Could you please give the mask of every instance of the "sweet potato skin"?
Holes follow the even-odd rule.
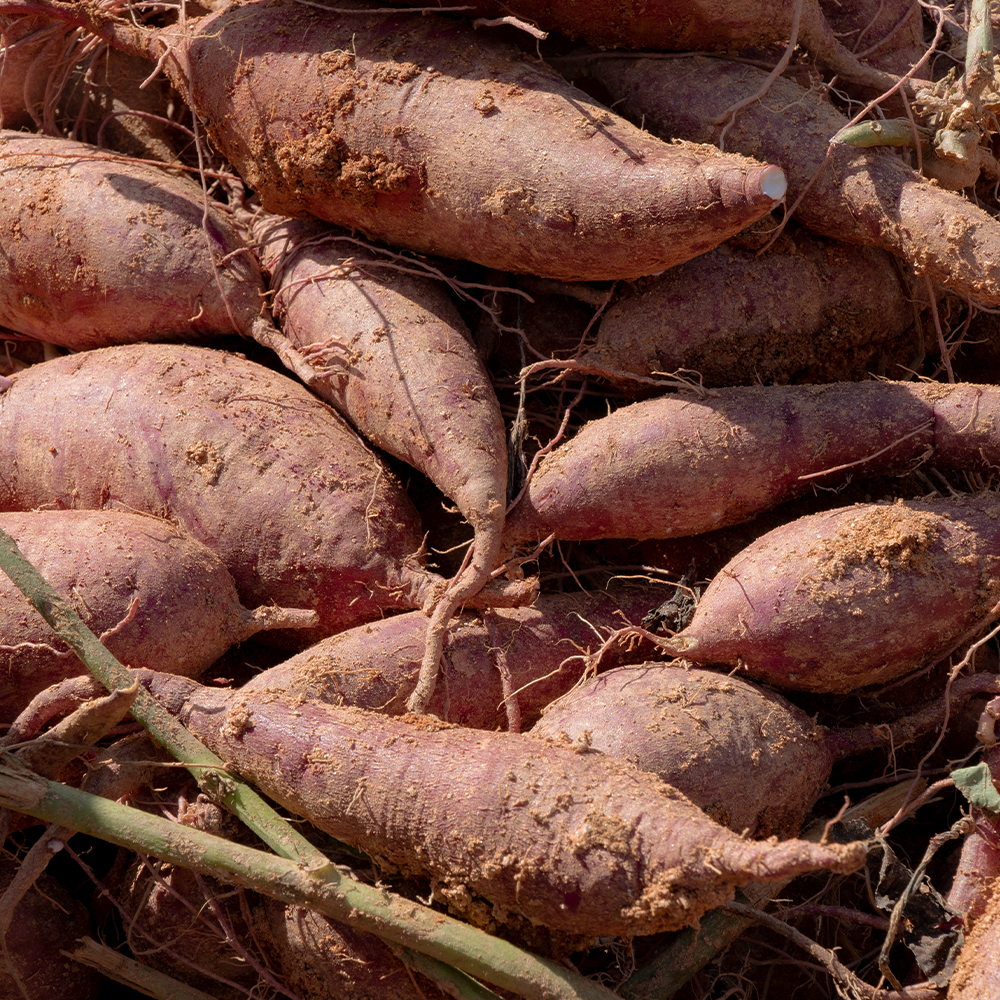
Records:
[[[236,253],[245,244],[229,220],[205,202],[200,188],[192,182],[84,143],[2,130],[0,136],[4,184],[0,185],[0,231],[10,234],[5,254],[0,254],[0,324],[25,335],[78,350],[142,340],[200,340],[235,333],[250,335],[253,319],[260,314],[265,282],[251,253]]]
[[[835,756],[825,738],[826,730],[779,694],[738,678],[679,665],[648,663],[616,668],[571,691],[546,709],[530,735],[554,739],[585,740],[592,749],[618,757],[656,775],[686,795],[716,821],[736,831],[748,831],[753,838],[797,836],[805,816],[825,787]]]
[[[440,581],[409,558],[421,547],[419,518],[397,480],[334,411],[293,380],[231,354],[183,345],[138,344],[87,352],[43,363],[15,376],[13,386],[0,396],[0,467],[11,471],[0,486],[0,510],[20,510],[47,507],[100,510],[118,506],[174,519],[217,554],[232,575],[242,602],[252,607],[271,602],[288,607],[315,608],[321,624],[297,634],[269,633],[269,641],[284,640],[296,647],[382,614],[383,610],[423,607],[425,591]]]
[[[778,164],[787,172],[789,204],[805,192],[795,217],[815,232],[850,243],[881,246],[949,289],[994,306],[1000,304],[1000,286],[994,277],[1000,256],[1000,223],[959,195],[927,182],[888,150],[828,143],[848,121],[839,111],[792,81],[780,78],[772,82],[766,95],[743,108],[725,133],[724,147]],[[596,79],[611,92],[621,113],[635,122],[644,117],[646,127],[663,134],[696,142],[719,143],[724,123],[713,124],[730,106],[755,94],[768,74],[743,63],[694,56],[667,60],[603,58],[591,60],[580,74]]]
[[[475,564],[484,576],[493,569],[499,553],[506,500],[507,446],[504,422],[490,378],[469,339],[468,330],[441,282],[393,268],[385,253],[363,247],[345,231],[319,222],[264,217],[252,225],[252,239],[265,244],[261,254],[271,277],[275,316],[292,346],[303,352],[317,374],[309,387],[338,410],[374,445],[421,470],[457,505],[476,533]]]
[[[230,7],[182,30],[166,29],[148,43],[155,60],[167,42],[176,55],[165,64],[181,94],[189,91],[214,140],[271,212],[292,216],[311,215],[417,251],[468,259],[499,269],[573,280],[633,277],[653,273],[702,253],[771,210],[783,192],[763,193],[781,173],[747,160],[722,157],[716,148],[664,144],[597,105],[548,68],[457,20],[401,13],[330,17],[307,6],[253,2]],[[536,140],[540,127],[546,134],[544,157]]]
[[[629,538],[638,539],[684,537],[743,522],[818,485],[835,485],[845,478],[899,473],[926,460],[940,468],[985,472],[1000,461],[1000,437],[997,433],[1000,392],[995,386],[871,382],[805,386],[749,386],[712,390],[699,399],[685,393],[632,404],[591,423],[542,459],[524,497],[509,515],[504,531],[509,542],[543,538],[551,532],[565,539]]]
[[[13,537],[24,554],[56,590],[70,600],[89,628],[98,635],[120,626],[106,641],[108,649],[124,664],[197,677],[233,644],[253,635],[252,616],[240,605],[234,582],[219,559],[206,547],[165,520],[117,511],[63,511],[0,514],[0,528]],[[5,575],[0,578],[0,632],[4,647],[0,652],[0,721],[9,723],[36,693],[64,679],[85,672],[82,665]],[[138,601],[134,616],[126,622],[133,599]]]
[[[678,791],[624,763],[597,755],[584,755],[528,737],[450,727],[421,715],[392,718],[322,704],[205,689],[190,680],[161,674],[141,679],[197,735],[272,798],[332,835],[405,872],[431,878],[437,894],[483,924],[514,918],[583,937],[647,934],[691,925],[707,910],[730,898],[734,885],[820,867],[850,872],[863,862],[862,844],[820,847],[799,841],[751,842],[714,823]],[[493,909],[471,899],[472,893],[485,897]]]
[[[624,587],[603,594],[542,594],[531,607],[492,610],[485,616],[466,613],[451,624],[445,643],[441,673],[426,712],[449,723],[479,729],[506,729],[508,724],[498,659],[503,656],[517,700],[522,731],[534,724],[543,708],[582,678],[589,656],[605,637],[629,624],[638,624],[649,609],[664,600],[674,588]],[[307,699],[398,715],[405,713],[407,699],[415,687],[425,643],[426,616],[417,611],[362,625],[319,642],[288,660],[256,675],[241,690],[248,693],[283,692]]]
[[[919,348],[907,332],[915,322],[910,285],[889,254],[875,247],[849,249],[792,226],[774,246],[763,252],[739,237],[691,261],[627,287],[603,314],[593,348],[580,361],[645,376],[684,369],[698,373],[704,386],[861,381],[873,374],[902,375],[898,365],[910,366]]]
[[[842,693],[894,679],[929,662],[987,614],[1000,597],[1000,507],[994,494],[985,493],[946,500],[900,502],[888,505],[857,505],[806,517],[764,535],[728,564],[708,586],[690,624],[670,641],[675,652],[701,663],[738,664],[746,675],[783,688]]]

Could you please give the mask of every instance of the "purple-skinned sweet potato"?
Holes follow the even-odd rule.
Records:
[[[620,0],[611,7],[597,0],[474,0],[461,11],[465,16],[496,18],[514,15],[547,30],[554,30],[602,48],[607,46],[675,51],[708,50],[728,52],[786,42],[791,35],[797,3],[791,0]],[[796,41],[844,78],[886,90],[894,80],[857,60],[834,33],[820,0],[802,0]],[[402,6],[405,0],[391,0]]]
[[[79,5],[46,4],[56,15],[90,27],[111,44],[160,62],[179,93],[189,96],[213,141],[270,211],[292,216],[311,215],[417,251],[472,260],[494,268],[572,280],[626,278],[652,273],[699,255],[770,211],[785,193],[781,170],[707,147],[661,142],[594,102],[544,64],[456,19],[410,13],[387,15],[358,1],[355,13],[332,17],[307,5],[254,1],[156,32],[124,21],[95,20]],[[0,3],[0,11],[15,12],[18,3]]]
[[[142,340],[202,340],[234,333],[260,338],[272,326],[261,311],[264,282],[256,261],[230,220],[204,200],[200,186],[159,169],[83,143],[4,130],[0,134],[0,229],[5,235],[5,252],[0,255],[0,324],[34,338],[78,350]]]
[[[742,679],[678,664],[650,663],[619,667],[596,676],[550,705],[530,734],[554,739],[563,737],[628,761],[657,775],[682,792],[720,823],[754,837],[798,835],[805,817],[823,791],[836,761],[883,746],[900,747],[944,718],[944,704],[937,703],[889,725],[828,729],[776,692]],[[963,699],[980,692],[997,690],[996,677],[977,675],[960,681],[949,697],[952,709]]]
[[[745,675],[780,687],[814,691],[847,692],[893,679],[921,667],[949,649],[1000,601],[1000,502],[995,494],[987,492],[941,500],[918,500],[879,505],[860,504],[805,517],[765,534],[725,566],[706,589],[689,625],[668,642],[673,652],[700,663],[737,665]]]
[[[608,757],[582,754],[526,736],[455,728],[423,716],[391,717],[291,698],[207,689],[188,679],[144,672],[139,679],[198,737],[272,799],[338,839],[362,849],[381,864],[432,880],[435,893],[483,924],[521,919],[579,937],[631,936],[690,926],[707,910],[731,898],[734,886],[820,868],[848,872],[863,864],[864,844],[818,846],[800,840],[752,842],[714,823],[688,799],[653,776]]]
[[[899,377],[921,352],[920,340],[909,333],[914,324],[912,281],[885,251],[872,247],[849,247],[791,227],[773,247],[762,251],[738,238],[661,275],[627,286],[602,315],[593,346],[578,359],[580,368],[609,369],[649,377],[682,369],[696,372],[705,386],[864,380],[871,373]],[[611,377],[627,389],[629,380]]]
[[[524,729],[534,724],[542,708],[578,682],[602,643],[618,630],[639,622],[649,609],[663,601],[674,588],[630,586],[586,594],[542,594],[531,607],[493,610],[479,615],[465,613],[448,629],[440,675],[426,711],[447,722],[479,729],[507,728],[511,718],[505,707],[501,666],[509,672],[509,688],[516,693],[516,717]],[[406,703],[415,686],[425,646],[426,616],[415,611],[359,626],[318,642],[297,655],[253,677],[240,689],[248,693],[285,692],[303,698],[397,715],[406,711]],[[635,638],[627,649],[630,657],[643,655]],[[649,656],[653,648],[648,644],[642,647]]]
[[[114,630],[106,641],[108,649],[125,664],[197,677],[231,646],[265,629],[316,625],[315,613],[264,606],[251,613],[240,605],[232,578],[216,554],[166,520],[117,511],[62,511],[0,514],[0,527],[14,538],[23,553],[58,591],[65,596],[95,635]],[[0,721],[10,722],[36,693],[56,682],[84,671],[83,665],[4,574],[0,578]]]
[[[926,460],[940,468],[987,472],[1000,461],[996,424],[1000,390],[993,386],[868,382],[807,386],[749,386],[664,396],[626,406],[588,425],[541,460],[525,494],[506,520],[505,535],[509,543],[540,539],[553,532],[562,539],[632,538],[637,539],[683,537],[743,522],[817,486],[834,486],[850,478],[904,472]]]
[[[344,415],[368,441],[425,473],[456,505],[475,532],[470,564],[453,583],[428,631],[427,660],[438,662],[445,624],[463,600],[477,593],[488,581],[499,557],[506,504],[507,476],[507,442],[504,422],[490,378],[470,341],[468,331],[442,284],[428,276],[404,272],[389,253],[361,244],[347,232],[322,223],[261,215],[250,225],[253,242],[263,245],[264,260],[271,277],[275,314],[291,347],[303,355],[299,374],[309,377],[310,388]]]
[[[230,353],[180,345],[137,344],[91,351],[39,364],[12,377],[13,386],[0,395],[0,511],[45,508],[126,509],[173,519],[217,554],[234,578],[241,601],[251,607],[266,603],[317,610],[320,622],[316,629],[268,633],[268,641],[285,640],[299,646],[390,611],[422,607],[445,583],[420,565],[421,534],[418,516],[395,477],[328,405],[315,398],[301,384]]]
[[[992,306],[1000,305],[1000,283],[995,279],[1000,255],[1000,222],[961,195],[926,181],[889,150],[829,143],[849,120],[828,102],[789,79],[773,80],[766,95],[743,108],[723,133],[726,108],[757,93],[768,73],[743,62],[693,56],[666,60],[600,56],[584,64],[572,62],[573,74],[599,81],[622,114],[657,133],[696,142],[712,143],[781,165],[788,177],[788,204],[798,203],[794,217],[813,231],[849,243],[880,246],[950,290]]]

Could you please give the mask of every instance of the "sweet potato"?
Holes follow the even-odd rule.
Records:
[[[918,713],[888,725],[828,729],[776,692],[736,677],[675,665],[651,663],[620,667],[597,676],[551,704],[530,735],[579,741],[594,750],[614,755],[656,775],[682,792],[719,823],[755,837],[798,835],[802,822],[825,788],[834,762],[884,746],[900,747],[944,718],[944,704],[934,703]],[[973,677],[950,695],[951,707],[980,690],[996,690],[995,677]]]
[[[30,127],[39,115],[44,99],[48,76],[62,52],[69,28],[63,23],[41,16],[0,16],[0,48],[3,60],[0,78],[0,128],[11,129]]]
[[[703,147],[664,143],[633,127],[568,84],[551,69],[457,20],[409,13],[388,16],[359,2],[356,14],[329,15],[308,6],[254,0],[158,33],[125,22],[91,21],[91,28],[110,43],[159,62],[166,46],[164,68],[179,92],[188,96],[214,142],[270,211],[292,216],[310,214],[401,247],[479,262],[495,268],[574,280],[631,277],[656,272],[706,251],[770,210],[785,193],[781,171]],[[77,5],[50,4],[54,15],[87,24],[88,12]]]
[[[317,610],[320,625],[292,634],[273,632],[268,637],[301,645],[393,610],[420,607],[445,581],[423,569],[415,555],[421,546],[419,518],[396,479],[333,410],[293,380],[231,354],[183,345],[137,344],[86,352],[40,364],[13,376],[13,387],[0,395],[0,511],[48,507],[98,510],[117,507],[164,516],[176,521],[216,553],[233,576],[241,601],[249,607],[269,602]]]
[[[553,532],[562,539],[681,537],[739,523],[819,485],[831,486],[850,476],[899,473],[927,459],[939,467],[985,472],[1000,460],[995,424],[1000,391],[991,386],[872,382],[806,386],[740,387],[710,391],[699,398],[687,392],[633,404],[591,423],[542,459],[525,495],[508,517],[504,535],[511,542],[542,538]]]
[[[697,662],[738,665],[746,675],[778,686],[803,690],[845,692],[893,679],[936,659],[985,616],[1000,599],[1000,499],[988,492],[945,500],[911,501],[885,505],[857,505],[806,517],[764,535],[730,562],[707,587],[689,625],[669,641],[673,651]]]
[[[207,689],[188,679],[144,672],[140,680],[203,741],[271,798],[333,836],[406,873],[432,878],[436,893],[482,923],[520,918],[558,932],[587,937],[648,934],[691,925],[707,910],[732,897],[733,886],[819,868],[851,872],[864,862],[864,844],[819,846],[801,841],[751,842],[716,824],[679,792],[627,764],[605,757],[587,756],[525,736],[454,728],[419,715],[394,718],[292,698]],[[482,895],[493,908],[474,902],[471,894]]]
[[[971,932],[967,934],[950,983],[947,996],[951,1000],[980,1000],[1000,994],[1000,964],[996,961],[1000,949],[1000,884],[994,880],[990,887],[986,911],[974,922]]]
[[[455,583],[441,616],[450,617],[460,601],[483,588],[497,562],[501,545],[507,490],[507,446],[504,422],[490,379],[470,342],[462,319],[440,282],[398,270],[384,252],[360,246],[347,232],[319,223],[262,216],[250,228],[255,242],[264,244],[264,259],[271,276],[275,313],[291,346],[305,355],[303,363],[316,373],[309,383],[314,392],[337,408],[370,442],[421,470],[456,504],[476,533],[469,567]]]
[[[426,711],[447,722],[480,729],[506,728],[512,717],[506,709],[501,668],[509,672],[508,690],[515,692],[516,716],[523,728],[533,725],[542,708],[579,681],[602,640],[629,624],[637,624],[650,607],[665,599],[665,588],[631,586],[593,594],[542,594],[530,608],[496,609],[483,616],[464,614],[448,629],[440,677]],[[241,689],[249,693],[286,692],[301,698],[401,715],[415,686],[425,646],[426,617],[416,611],[360,626],[319,642],[286,661],[256,675]],[[634,638],[629,656],[642,656]]]
[[[794,31],[796,4],[793,0],[739,0],[722,3],[717,0],[626,0],[610,8],[599,0],[474,0],[462,10],[468,16],[499,18],[512,14],[549,30],[555,30],[600,47],[616,46],[677,51],[697,50],[734,51],[779,42],[784,43]],[[894,82],[891,77],[859,62],[833,32],[821,0],[802,0],[796,40],[845,79],[886,90]]]
[[[315,626],[316,614],[264,606],[251,613],[240,605],[233,580],[215,554],[167,521],[118,511],[98,512],[69,510],[0,514],[0,527],[14,538],[23,553],[58,591],[66,596],[94,634],[115,630],[105,644],[122,663],[197,677],[231,646],[265,629]],[[83,671],[83,666],[4,574],[0,579],[0,721],[10,722],[35,694],[54,683]]]
[[[0,256],[0,324],[30,337],[79,350],[142,340],[198,340],[236,333],[266,342],[276,332],[260,307],[265,288],[258,264],[229,219],[206,202],[200,188],[190,181],[83,143],[0,130],[0,231],[5,234],[5,251]]]
[[[694,56],[665,60],[619,57],[595,58],[576,71],[600,82],[610,93],[621,113],[658,133],[697,142],[715,143],[781,165],[788,177],[788,203],[794,203],[803,195],[794,216],[813,231],[848,243],[879,246],[913,265],[916,270],[954,291],[993,306],[1000,304],[1000,286],[995,277],[1000,251],[1000,222],[956,193],[927,182],[889,150],[828,143],[848,120],[828,102],[786,78],[773,81],[766,96],[742,109],[723,135],[724,120],[717,122],[728,107],[755,94],[768,74],[745,63]]]
[[[854,52],[863,52],[865,64],[899,75],[906,74],[925,52],[922,9],[917,0],[882,0],[874,10],[866,0],[819,0],[821,10],[833,31],[845,47]]]
[[[705,386],[765,383],[856,381],[870,373],[899,376],[921,355],[920,339],[906,334],[914,325],[912,278],[907,279],[888,253],[873,247],[852,249],[793,228],[767,252],[735,239],[686,264],[629,286],[603,313],[594,346],[579,358],[579,367],[607,368],[645,376],[685,369],[697,372]]]

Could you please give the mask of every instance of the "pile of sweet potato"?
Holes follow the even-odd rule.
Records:
[[[996,347],[1000,254],[995,75],[989,5],[813,0],[477,3],[438,12],[357,2],[347,11],[291,0],[158,5],[0,0],[0,565],[14,582],[0,587],[0,830],[21,869],[0,892],[0,982],[11,995],[71,1000],[104,995],[329,998],[644,998],[984,996],[1000,975],[993,952],[1000,871],[996,743],[1000,598],[1000,354]],[[46,867],[89,908],[63,916],[49,969],[27,952],[31,892],[48,896]],[[216,755],[176,765],[173,719]],[[256,787],[293,823],[248,812],[240,780]],[[56,590],[31,589],[19,551]]]

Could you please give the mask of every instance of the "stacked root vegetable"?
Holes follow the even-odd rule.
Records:
[[[966,1000],[996,995],[1000,981],[1000,767],[993,724],[1000,714],[996,621],[1000,616],[1000,444],[998,75],[989,5],[815,0],[475,3],[440,10],[274,0],[196,5],[0,0],[0,660],[1,995],[46,1000],[117,996],[583,1000],[816,996]]]

